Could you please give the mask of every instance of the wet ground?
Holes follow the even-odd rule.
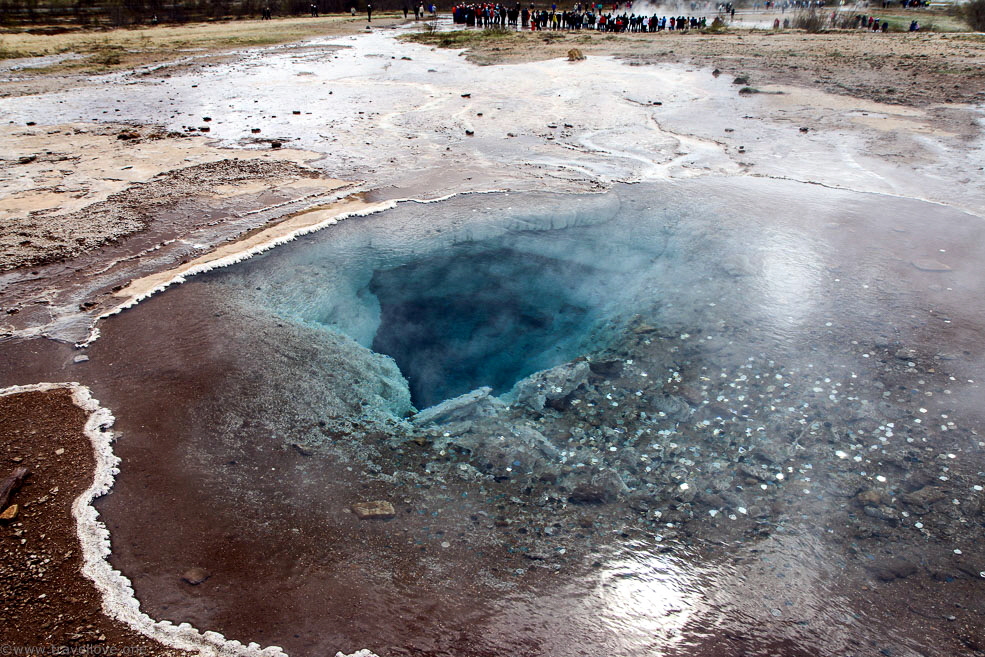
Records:
[[[215,73],[211,85],[291,87],[284,70],[325,84],[318,129],[305,114],[264,118],[274,131],[325,155],[325,171],[374,178],[382,198],[507,187],[519,191],[398,204],[392,211],[347,221],[229,268],[204,274],[100,323],[101,337],[82,352],[44,342],[4,342],[3,384],[72,379],[85,383],[116,414],[121,474],[98,508],[113,536],[113,564],[129,577],[146,613],[305,656],[369,648],[381,655],[619,654],[624,655],[894,655],[979,654],[985,649],[982,394],[982,225],[973,185],[960,186],[949,205],[934,180],[902,195],[907,174],[853,152],[856,175],[846,175],[822,138],[810,137],[814,156],[771,161],[791,148],[783,139],[763,144],[762,167],[858,191],[741,174],[750,166],[704,134],[731,122],[710,113],[686,136],[654,126],[643,96],[622,104],[615,125],[586,126],[615,101],[610,87],[651,72],[603,61],[605,94],[591,75],[573,80],[563,103],[548,88],[528,95],[531,109],[497,117],[494,101],[482,108],[503,132],[519,124],[526,135],[471,145],[456,129],[478,122],[463,72],[447,54],[411,49],[411,60],[389,59],[387,40],[375,35],[349,49],[275,51]],[[661,122],[685,126],[688,107],[713,108],[730,82],[675,68],[661,72],[671,101]],[[122,104],[124,114],[160,119],[153,103],[179,91],[190,116],[224,108],[195,105],[199,83],[181,77],[144,86]],[[213,134],[232,144],[260,116],[235,104],[260,91],[232,98]],[[65,97],[50,121],[73,120],[99,105],[98,96]],[[377,499],[393,504],[391,519],[360,520],[351,505]],[[444,358],[436,365],[399,342],[403,324]],[[481,391],[413,416],[414,409],[478,384],[495,386],[502,399]],[[428,86],[428,71],[391,71],[431,56],[426,66],[448,65],[442,88]],[[975,159],[971,150],[934,163],[939,170],[960,171]],[[481,68],[486,92],[517,73]],[[391,150],[359,139],[416,140],[424,145]],[[392,104],[366,125],[351,108]],[[621,180],[637,182],[594,195],[544,192],[589,190]],[[366,86],[396,86],[402,95],[373,96]],[[194,586],[181,578],[194,567],[207,577]],[[528,66],[550,81],[555,62]],[[449,177],[432,181],[426,173],[450,165]],[[495,382],[475,362],[495,363]],[[538,332],[559,339],[522,342]]]

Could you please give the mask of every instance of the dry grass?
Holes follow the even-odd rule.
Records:
[[[365,29],[365,20],[347,15],[318,17],[287,18],[270,21],[248,20],[189,24],[178,26],[161,26],[85,31],[81,30],[52,35],[31,34],[26,32],[5,33],[0,38],[0,58],[31,57],[67,53],[84,54],[85,58],[37,70],[37,72],[60,72],[68,70],[87,72],[170,60],[189,52],[214,52],[292,42],[319,36],[358,32]],[[379,18],[395,20],[397,14]]]

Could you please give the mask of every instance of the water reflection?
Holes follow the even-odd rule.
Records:
[[[619,638],[624,650],[621,654],[659,654],[673,648],[683,640],[683,630],[698,612],[704,600],[704,591],[717,585],[712,579],[684,555],[674,555],[671,548],[650,542],[631,541],[621,546],[617,554],[602,562],[595,591],[597,599],[590,602],[591,612],[597,614],[602,625]]]

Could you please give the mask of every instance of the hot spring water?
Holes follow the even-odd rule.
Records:
[[[901,612],[891,597],[866,607],[856,593],[889,553],[974,587],[965,572],[981,496],[982,445],[969,400],[976,397],[975,363],[936,356],[960,351],[980,318],[981,285],[955,258],[949,271],[927,271],[925,259],[951,248],[978,259],[982,230],[973,219],[939,206],[765,180],[702,180],[685,183],[629,186],[601,195],[495,194],[458,197],[438,203],[406,203],[378,216],[353,218],[234,266],[199,276],[106,322],[91,350],[95,394],[117,412],[127,473],[99,508],[113,526],[114,554],[149,613],[308,654],[368,647],[386,655],[610,652],[646,656],[673,643],[706,655],[737,634],[765,650],[799,646],[819,654],[852,652],[858,640],[913,648],[935,642],[936,625],[888,641]],[[385,523],[358,520],[348,506],[365,500],[389,500],[397,516]],[[216,575],[192,593],[166,574],[180,564],[205,567]]]

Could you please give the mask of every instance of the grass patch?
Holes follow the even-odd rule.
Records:
[[[360,31],[365,22],[347,15],[317,17],[285,18],[271,21],[245,20],[185,24],[180,26],[165,26],[121,28],[111,30],[85,29],[71,30],[56,34],[40,34],[23,31],[5,33],[0,42],[0,59],[32,57],[66,53],[79,53],[87,56],[83,59],[31,71],[35,73],[54,73],[67,70],[97,72],[114,67],[125,67],[173,60],[182,55],[181,49],[203,53],[288,43],[318,36]],[[396,13],[380,17],[397,17]]]
[[[974,30],[978,32],[985,32],[985,0],[972,0],[961,7],[962,16],[969,26]]]
[[[478,30],[466,29],[447,32],[439,32],[425,31],[404,35],[402,38],[413,42],[445,48],[463,49],[478,45],[514,39],[517,33],[513,30],[491,29]]]

